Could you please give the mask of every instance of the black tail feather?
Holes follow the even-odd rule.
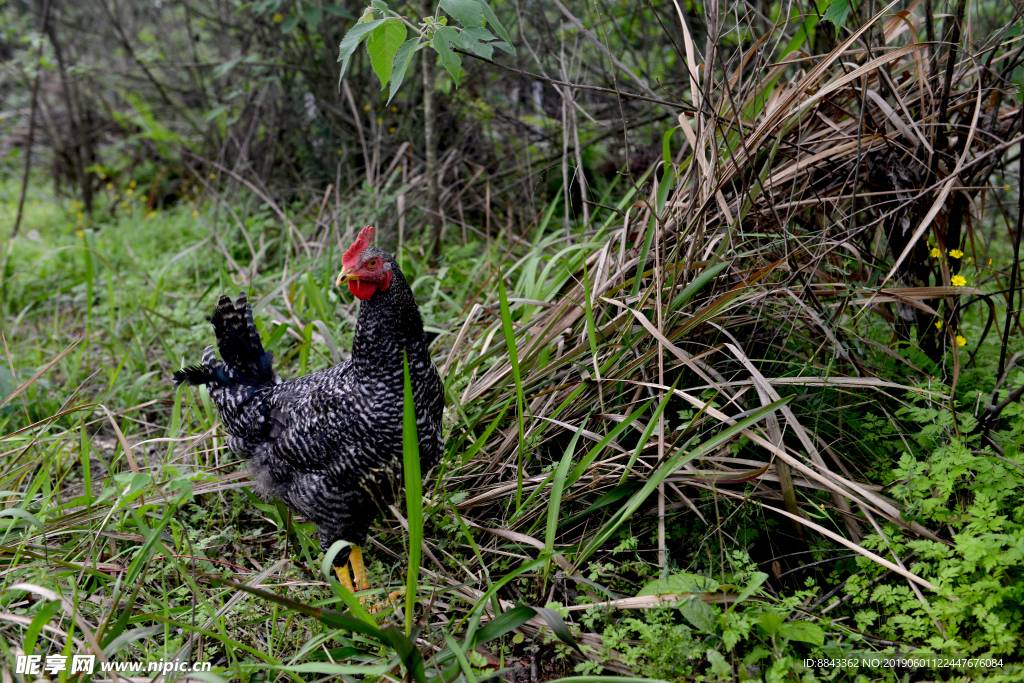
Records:
[[[231,380],[227,377],[222,368],[203,365],[192,365],[175,372],[173,376],[176,384],[187,384],[195,386],[213,384],[232,384]]]
[[[218,349],[224,362],[240,383],[253,384],[275,384],[278,380],[276,374],[273,370],[273,353],[264,350],[254,322],[251,308],[243,291],[234,303],[226,296],[222,295],[211,319],[215,331]]]

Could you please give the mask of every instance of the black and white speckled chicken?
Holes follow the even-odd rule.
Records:
[[[331,368],[282,382],[273,368],[273,354],[264,350],[244,293],[234,302],[222,295],[211,319],[221,359],[215,358],[212,345],[204,350],[202,363],[174,373],[177,383],[206,384],[229,435],[228,448],[248,459],[255,490],[264,495],[280,497],[289,507],[317,524],[322,549],[327,550],[338,539],[352,543],[335,558],[337,576],[351,591],[369,588],[361,551],[371,523],[379,511],[393,501],[403,473],[402,419],[404,394],[403,351],[407,352],[414,400],[422,473],[439,461],[442,450],[443,385],[428,352],[421,316],[412,292],[393,256],[371,245],[375,228],[366,226],[342,258],[343,267],[336,284],[347,283],[352,293],[361,300],[351,359]],[[350,560],[356,581],[354,587],[347,569]]]

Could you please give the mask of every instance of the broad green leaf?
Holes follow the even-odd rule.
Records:
[[[288,33],[295,29],[299,25],[300,17],[292,15],[281,24],[281,31],[284,33]]]
[[[832,23],[835,28],[837,39],[840,27],[844,25],[847,18],[850,12],[850,7],[849,0],[833,0],[826,9],[822,17],[823,20]]]
[[[646,584],[637,594],[639,596],[671,594],[715,592],[720,586],[719,582],[712,578],[694,574],[681,572],[671,574],[667,577],[654,580]]]
[[[439,55],[443,65],[452,77],[457,87],[461,70],[461,58],[453,51],[453,47],[464,48],[456,30],[450,27],[440,27],[435,32],[432,41],[432,45]]]
[[[766,612],[761,614],[758,620],[758,624],[763,631],[770,637],[772,637],[783,623],[779,615],[773,612]]]
[[[339,55],[337,61],[342,62],[342,66],[340,70],[339,81],[343,78],[352,55],[358,45],[367,34],[383,24],[385,20],[381,19],[357,24],[350,29],[345,35],[339,45]]]
[[[439,4],[442,9],[457,20],[465,27],[480,27],[484,26],[485,20],[483,9],[477,0],[440,0]]]
[[[419,38],[415,37],[405,42],[399,49],[395,56],[390,84],[388,103],[392,100],[404,80],[406,72],[419,45]]]
[[[682,616],[699,631],[706,633],[714,633],[720,614],[719,609],[713,605],[708,604],[695,597],[683,601],[676,606]]]
[[[381,82],[383,89],[391,78],[396,55],[406,38],[407,30],[403,23],[398,19],[387,19],[368,35],[366,48],[371,60],[371,65]]]
[[[492,60],[494,45],[482,41],[492,41],[496,39],[487,28],[477,27],[463,29],[460,35],[465,48],[486,59]]]
[[[784,638],[789,640],[803,642],[818,646],[822,646],[824,641],[824,631],[816,624],[804,621],[783,623],[778,629],[778,634]]]
[[[482,645],[511,631],[525,623],[535,616],[535,612],[532,607],[525,605],[520,605],[503,613],[478,630],[475,635],[474,645]]]
[[[496,16],[485,0],[477,0],[481,7],[487,22],[498,36],[502,38],[508,46],[511,55],[515,55],[515,49],[511,46],[512,41],[508,33]]]

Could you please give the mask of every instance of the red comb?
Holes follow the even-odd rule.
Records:
[[[359,264],[358,259],[363,250],[371,245],[374,235],[375,230],[373,226],[368,225],[361,230],[356,239],[344,254],[342,258],[343,267],[348,270],[356,268]]]

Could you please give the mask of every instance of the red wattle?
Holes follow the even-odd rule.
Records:
[[[348,282],[349,290],[360,300],[367,300],[373,295],[377,288],[377,285],[371,282],[360,280],[352,280]]]

